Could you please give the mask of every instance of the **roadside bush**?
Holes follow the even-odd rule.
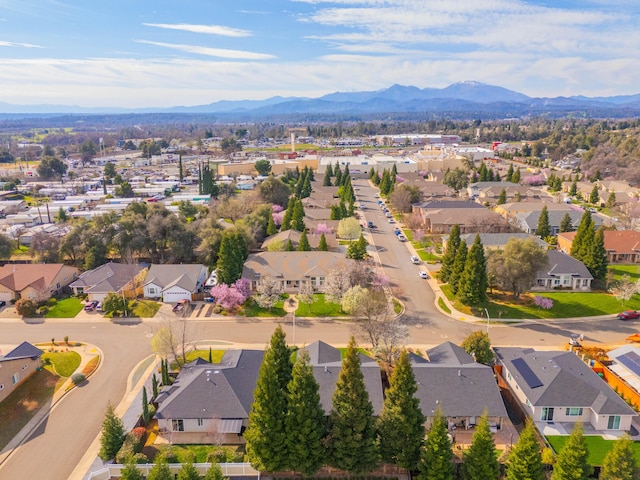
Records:
[[[36,303],[31,300],[27,298],[22,298],[17,300],[15,304],[16,310],[19,315],[26,317],[32,316],[36,314],[37,307]]]
[[[130,458],[141,452],[144,445],[144,440],[146,431],[144,427],[137,427],[127,434],[124,442],[116,457],[117,463],[124,464]]]
[[[85,382],[86,380],[86,376],[82,373],[77,373],[72,375],[71,379],[74,385],[79,385]]]

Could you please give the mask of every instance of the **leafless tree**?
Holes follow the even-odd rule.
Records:
[[[610,293],[614,295],[616,299],[620,301],[624,304],[625,303],[632,298],[634,294],[640,293],[640,280],[632,281],[629,275],[624,275],[619,281],[618,280],[612,288],[610,288]]]
[[[270,276],[263,276],[258,282],[256,289],[257,295],[255,296],[255,300],[261,308],[267,308],[271,309],[279,299],[282,292],[282,282]]]
[[[341,304],[344,294],[351,286],[349,278],[349,272],[346,267],[342,266],[331,271],[327,276],[325,280],[324,290],[325,292],[326,300],[330,302]]]
[[[165,318],[162,325],[155,333],[151,340],[152,349],[157,354],[165,358],[172,358],[181,366],[186,363],[186,356],[190,348],[192,339],[191,334],[191,329],[187,319],[183,317],[177,318]]]
[[[307,305],[308,312],[310,312],[310,307],[314,300],[314,289],[310,282],[302,282],[299,289],[297,296],[298,300],[303,303]]]

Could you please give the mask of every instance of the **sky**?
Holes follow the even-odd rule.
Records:
[[[333,0],[0,0],[0,102],[28,105],[39,104],[75,105],[86,107],[160,107],[207,104],[221,100],[259,100],[278,95],[285,97],[316,97],[335,92],[380,90],[396,84],[439,89],[460,81],[472,80],[503,87],[534,97],[552,97],[564,95],[607,96],[640,93],[640,2],[633,0]]]

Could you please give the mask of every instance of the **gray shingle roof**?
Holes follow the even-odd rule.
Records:
[[[19,359],[24,358],[32,358],[34,359],[40,357],[43,353],[43,351],[29,343],[25,341],[9,352],[4,357],[0,358],[0,362],[3,361]]]
[[[171,264],[161,265],[154,264],[150,268],[145,281],[145,285],[152,283],[164,289],[173,286],[177,285],[188,291],[195,291],[200,273],[204,267],[202,264]]]
[[[572,352],[554,351],[537,351],[530,349],[511,347],[502,347],[494,349],[499,359],[532,405],[536,407],[583,407],[592,408],[596,414],[607,415],[632,415],[636,413],[594,372]],[[523,359],[543,385],[531,389],[512,361],[519,358]]]
[[[269,276],[289,280],[303,280],[311,276],[326,276],[339,266],[348,266],[352,261],[345,258],[344,253],[318,251],[298,252],[283,252],[263,252],[255,254],[250,254],[245,263],[243,269],[242,277],[257,281],[262,276]]]
[[[94,293],[117,292],[134,278],[144,267],[140,265],[132,264],[121,264],[110,262],[94,269],[83,273],[70,285],[70,287],[83,288],[86,293]]]
[[[593,278],[586,266],[578,260],[558,250],[547,250],[548,266],[538,272],[537,277],[540,278],[545,278],[562,275],[563,274],[569,274],[575,277],[591,279]]]

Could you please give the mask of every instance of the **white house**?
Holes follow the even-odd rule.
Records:
[[[152,265],[149,270],[143,287],[144,291],[144,297],[149,298],[160,299],[166,303],[172,303],[184,299],[191,300],[193,294],[201,290],[207,278],[207,267],[200,264],[179,264],[177,265]]]

